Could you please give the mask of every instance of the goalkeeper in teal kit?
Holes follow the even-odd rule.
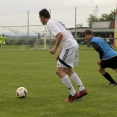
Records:
[[[83,34],[84,34],[86,40],[90,41],[91,46],[99,53],[99,58],[98,62],[97,62],[100,67],[99,68],[99,72],[109,81],[109,85],[115,86],[116,85],[117,85],[116,81],[112,78],[110,74],[105,71],[106,68],[111,68],[117,72],[117,52],[112,49],[112,47],[111,47],[106,43],[108,42],[106,42],[102,39],[98,37],[94,37],[91,30],[85,30]]]

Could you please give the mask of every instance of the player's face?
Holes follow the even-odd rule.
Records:
[[[46,23],[45,22],[45,18],[43,16],[39,16],[41,22],[44,26]]]
[[[92,36],[88,34],[85,34],[84,36],[86,40],[90,40]]]

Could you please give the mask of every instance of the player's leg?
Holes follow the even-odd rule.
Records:
[[[5,48],[6,45],[6,42],[5,41],[2,42]]]
[[[87,94],[87,92],[82,82],[77,73],[76,73],[71,69],[73,68],[65,68],[64,70],[66,74],[68,74],[71,78],[76,84],[79,88],[79,92],[80,90],[78,98],[82,98],[83,96]]]
[[[82,83],[82,82],[78,75],[77,76],[77,72],[76,74],[72,69],[73,68],[66,68],[63,70],[67,73],[65,74],[68,74],[77,85],[78,86],[80,91],[83,91],[85,89],[83,84]]]
[[[56,69],[56,73],[61,79],[62,83],[66,86],[70,93],[69,98],[66,99],[65,102],[71,102],[76,99],[78,94],[77,93],[72,84],[68,76],[64,71],[63,69],[65,68],[61,67],[57,67]]]
[[[78,62],[78,53],[79,47],[77,46],[75,47],[70,49],[69,52],[69,58],[65,61],[72,67],[70,68],[66,68],[67,75],[68,73],[69,75],[72,79],[77,85],[79,87],[79,91],[81,91],[77,94],[79,94],[78,97],[78,98],[82,98],[83,96],[87,94],[87,92],[82,82],[77,73],[76,73],[71,69],[76,66],[77,66]]]
[[[99,72],[110,82],[110,85],[116,84],[116,81],[112,78],[110,74],[105,71],[105,68],[99,68]]]
[[[112,58],[107,60],[102,60],[100,64],[99,72],[110,82],[110,85],[112,85],[116,84],[116,81],[112,78],[110,74],[105,71],[106,68],[113,68],[111,69],[117,68],[115,66],[117,62],[116,63],[117,58],[115,57]]]
[[[71,77],[74,81],[75,83],[76,81],[76,84],[80,87],[80,91],[82,90],[83,92],[84,88],[82,87],[84,87],[81,81],[76,73],[75,74],[73,70],[72,72],[72,67],[76,66],[78,62],[78,46],[65,50],[62,50],[61,55],[60,53],[59,59],[57,65],[65,68],[61,70],[65,71],[63,72],[65,73]],[[83,95],[80,94],[82,93],[79,93],[77,97],[77,98],[81,98]]]

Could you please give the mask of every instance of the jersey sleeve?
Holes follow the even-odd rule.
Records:
[[[99,44],[92,42],[90,43],[93,48],[99,53],[100,59],[102,59],[103,55],[103,51],[100,46]]]
[[[53,23],[49,23],[47,26],[48,30],[55,36],[60,32],[61,32],[61,31],[57,25]]]

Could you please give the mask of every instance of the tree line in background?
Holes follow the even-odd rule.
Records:
[[[89,18],[87,20],[89,28],[90,27],[92,27],[92,22],[96,22],[107,21],[115,21],[116,12],[115,8],[114,10],[110,10],[112,11],[108,14],[104,13],[98,18],[96,15],[97,14],[89,14]]]

